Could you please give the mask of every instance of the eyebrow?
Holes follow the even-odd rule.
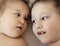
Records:
[[[16,10],[14,11],[21,12],[20,10]]]
[[[50,15],[46,12],[44,12],[40,14],[40,16],[45,15]]]
[[[44,15],[50,15],[46,12],[42,12],[44,13],[39,14],[39,17],[42,17]],[[34,16],[32,16],[32,19],[36,19],[36,17]]]

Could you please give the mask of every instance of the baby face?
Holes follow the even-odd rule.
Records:
[[[27,21],[29,10],[28,6],[24,3],[22,1],[20,2],[10,3],[6,8],[6,9],[1,17],[0,21],[1,23],[0,22],[1,29],[0,29],[2,33],[6,35],[7,36],[15,38],[21,36],[25,30],[27,25]]]
[[[32,19],[33,25],[33,31],[34,33],[41,42],[45,44],[45,43],[49,43],[48,44],[56,41],[60,39],[60,17],[57,11],[54,6],[54,5],[51,4],[53,3],[37,3],[37,5],[36,3],[32,9],[32,13],[31,11],[32,15]]]

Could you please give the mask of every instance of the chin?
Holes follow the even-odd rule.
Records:
[[[44,44],[49,44],[49,42],[47,41],[40,41]]]
[[[20,38],[22,35],[23,34],[2,34],[10,38]]]
[[[14,34],[16,35],[12,35],[9,37],[14,38],[19,38],[23,35],[21,34]]]
[[[8,36],[11,38],[19,38],[21,36],[19,35],[17,36]]]
[[[43,39],[38,39],[42,42],[41,43],[45,44],[49,44],[51,41],[49,39],[45,39],[41,38]]]
[[[49,44],[53,43],[52,40],[45,39],[47,40],[39,40],[44,44]]]

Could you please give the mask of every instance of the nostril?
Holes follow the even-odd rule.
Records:
[[[37,27],[40,28],[42,27]]]
[[[37,28],[42,28],[42,26],[38,26]]]

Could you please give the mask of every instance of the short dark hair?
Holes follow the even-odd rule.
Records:
[[[47,2],[53,2],[55,7],[58,9],[59,15],[60,13],[60,0],[35,0],[32,5],[31,7],[31,11],[33,7],[36,3],[40,2],[44,2],[42,3]]]

